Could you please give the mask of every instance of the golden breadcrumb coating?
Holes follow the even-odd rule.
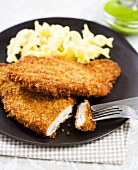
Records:
[[[97,122],[93,121],[92,112],[90,106],[90,104],[88,100],[86,100],[82,103],[84,103],[83,107],[82,104],[81,106],[82,102],[79,106],[78,104],[77,112],[75,118],[75,125],[76,129],[87,132],[88,131],[94,131],[96,127],[96,123]]]
[[[9,78],[8,80],[6,73],[8,69],[8,65],[5,63],[0,63],[0,89],[2,89],[3,86],[2,86],[5,82],[9,82]],[[0,91],[1,94],[1,90]]]
[[[94,60],[90,62],[87,64],[86,65],[91,71],[92,72],[96,72],[94,73],[98,75],[96,76],[102,77],[100,76],[104,76],[104,77],[108,82],[115,83],[115,80],[120,76],[121,70],[121,69],[117,63],[112,61],[113,60],[105,59],[99,59],[101,60],[97,59],[99,60]]]
[[[39,134],[44,134],[42,135],[47,136],[47,130],[51,124],[57,117],[61,112],[71,105],[73,106],[75,103],[75,99],[70,97],[57,99],[54,98],[41,93],[37,93],[31,92],[19,86],[20,85],[13,82],[12,82],[5,76],[8,68],[8,65],[4,64],[0,64],[0,91],[1,99],[4,105],[4,109],[8,112],[9,112],[8,117],[12,117],[22,124],[26,127],[31,129]],[[55,133],[54,132],[51,136],[51,137],[55,137]],[[55,128],[59,128],[59,126]]]
[[[111,91],[114,82],[120,74],[121,70],[117,63],[107,59],[93,61],[88,64],[84,65],[75,61],[63,57],[57,56],[45,58],[43,57],[39,58],[34,56],[27,56],[22,58],[17,62],[12,64],[9,68],[7,74],[9,78],[13,81],[18,82],[22,86],[27,88],[31,91],[40,92],[57,97],[62,96],[84,96],[88,97],[93,96],[99,97],[100,96],[105,96]],[[109,67],[109,69],[106,68]]]

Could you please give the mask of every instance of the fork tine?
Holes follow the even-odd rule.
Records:
[[[111,107],[113,108],[109,108],[101,109],[96,111],[92,111],[93,115],[94,120],[95,119],[99,118],[113,115],[117,115],[121,113],[119,112],[123,111],[117,107]]]
[[[92,110],[93,117],[93,121],[104,120],[104,119],[119,118],[129,118],[138,120],[138,109],[137,111],[131,107],[130,107],[126,105],[119,105],[115,106],[111,106],[107,108],[96,110],[97,111]]]
[[[99,118],[113,115],[117,115],[121,113],[118,112],[111,112],[113,113],[105,114],[100,114],[98,115],[94,114],[93,117],[95,119]]]
[[[117,107],[112,107],[100,109],[94,111],[93,109],[93,113],[99,113],[105,111],[110,111],[119,109],[119,107],[115,106]]]

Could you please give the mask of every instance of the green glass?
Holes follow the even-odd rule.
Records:
[[[114,29],[124,34],[128,34],[129,35],[134,34],[138,34],[138,8],[137,8],[134,10],[121,4],[120,1],[121,0],[109,0],[104,6],[104,12],[107,23]]]

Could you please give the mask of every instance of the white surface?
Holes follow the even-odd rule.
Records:
[[[103,4],[104,0],[49,0],[1,0],[0,5],[0,32],[9,27],[22,22],[29,20],[38,18],[55,17],[64,17],[81,18],[97,22],[101,24],[106,25],[105,21],[104,23],[101,7]],[[117,166],[119,165],[106,165],[90,164],[66,162],[57,161],[37,160],[15,158],[0,156],[0,170],[26,170],[24,169],[31,170],[41,170],[48,169],[55,170],[53,169],[62,170],[64,169],[69,170],[99,170],[133,170],[138,169],[138,161],[137,163],[138,157],[138,122],[134,120],[133,125],[132,134],[126,160],[123,165]],[[138,36],[130,36],[126,38],[134,48],[138,52]]]
[[[85,122],[85,113],[84,115],[85,111],[86,102],[84,102],[80,104],[78,111],[77,122],[76,121],[77,126],[82,126]]]

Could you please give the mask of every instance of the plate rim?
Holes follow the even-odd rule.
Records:
[[[122,123],[117,127],[109,131],[104,134],[103,135],[88,139],[78,142],[67,143],[67,142],[60,144],[41,143],[29,141],[19,138],[13,136],[5,133],[0,129],[0,131],[2,134],[15,140],[17,140],[24,143],[36,145],[43,146],[54,146],[52,147],[59,146],[72,146],[90,142],[93,141],[94,141],[103,137],[111,133],[121,126],[123,124],[129,119],[125,118],[127,119],[123,118],[124,119],[120,118],[122,119]],[[41,20],[54,19],[52,20],[61,19],[65,19],[76,20],[80,20],[86,22],[95,23],[93,24],[99,25],[115,33],[115,34],[120,36],[121,38],[122,39],[126,41],[131,48],[132,48],[133,52],[134,52],[138,53],[136,51],[128,42],[122,35],[113,30],[112,30],[109,28],[101,24],[94,21],[92,21],[84,19],[78,18],[62,17],[50,17],[46,18],[39,18],[26,21],[16,24],[6,29],[1,31],[0,34],[0,35],[9,30],[15,27],[18,27],[20,25],[26,24],[30,22],[35,22],[33,21],[39,20],[37,21]],[[45,22],[44,20],[43,22]]]

